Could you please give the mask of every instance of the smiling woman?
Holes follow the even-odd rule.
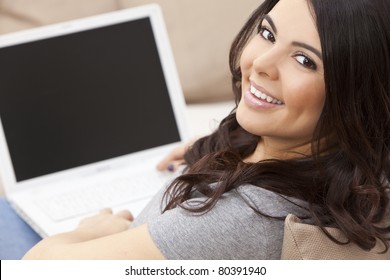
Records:
[[[286,218],[285,212],[290,205],[298,205],[307,212],[300,213],[303,222],[316,225],[336,244],[356,243],[362,250],[371,250],[378,243],[389,249],[389,220],[385,209],[389,209],[390,151],[390,19],[387,15],[390,11],[390,2],[383,0],[327,0],[267,0],[253,13],[233,43],[230,54],[230,64],[237,107],[222,123],[215,133],[196,142],[184,156],[189,169],[171,185],[170,192],[175,196],[169,200],[167,209],[181,207],[194,212],[204,211],[208,213],[218,206],[227,193],[237,192],[258,215],[258,219],[271,218],[273,226]],[[242,194],[242,186],[256,186],[258,190],[265,189],[284,199],[284,203],[268,198],[257,204],[259,197],[265,198],[264,194]],[[196,190],[206,195],[207,200],[195,210],[182,205]],[[282,230],[267,228],[263,226],[259,235],[275,234],[267,244],[276,250],[280,246],[278,235]],[[327,231],[329,227],[339,229],[346,239],[337,239]],[[217,187],[208,187],[218,181]]]
[[[255,151],[251,156],[251,161],[258,161],[268,158],[279,158],[280,152],[295,152],[310,153],[310,146],[306,145],[310,141],[324,105],[325,91],[323,64],[321,58],[321,44],[314,20],[308,8],[307,1],[281,1],[269,12],[259,24],[258,31],[258,36],[254,36],[248,43],[241,56],[240,63],[240,68],[242,72],[242,95],[237,110],[237,120],[241,127],[252,134],[263,137]],[[292,13],[295,9],[298,13]]]
[[[389,0],[267,0],[255,10],[234,41],[230,53],[230,63],[236,107],[221,123],[215,132],[196,141],[187,148],[183,146],[175,150],[159,168],[167,167],[169,160],[180,160],[183,156],[186,166],[169,186],[163,189],[135,220],[127,227],[132,218],[127,212],[113,213],[108,210],[83,221],[76,230],[43,240],[27,254],[25,258],[64,258],[211,259],[277,259],[281,257],[284,221],[289,214],[297,216],[305,223],[316,226],[336,245],[356,244],[362,251],[370,251],[379,244],[388,252],[390,228],[386,212],[389,208],[390,152],[390,6]],[[343,236],[331,234],[335,228]]]

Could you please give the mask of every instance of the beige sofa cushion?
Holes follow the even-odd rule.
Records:
[[[367,252],[363,250],[356,245],[351,243],[347,245],[339,245],[333,242],[323,233],[319,227],[312,225],[305,224],[297,217],[295,215],[289,214],[285,221],[284,238],[281,258],[285,260],[390,260],[390,250],[385,254],[378,254],[375,252],[380,252],[385,248],[380,241],[377,245],[372,251]],[[336,239],[345,241],[345,238],[341,232],[334,228],[328,228],[329,231]]]
[[[117,10],[119,6],[119,0],[32,0],[0,0],[0,34],[7,33],[33,27],[75,19],[107,12]]]

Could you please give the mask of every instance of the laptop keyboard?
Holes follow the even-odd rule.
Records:
[[[35,203],[53,220],[57,222],[67,219],[95,212],[107,207],[111,208],[126,203],[143,199],[154,195],[163,185],[167,183],[168,177],[153,171],[148,177],[143,174],[140,176],[135,176],[117,179],[115,181],[103,182],[89,185],[85,187],[75,190],[57,194],[36,200]]]

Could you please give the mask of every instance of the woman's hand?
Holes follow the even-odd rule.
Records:
[[[133,218],[129,211],[121,211],[115,214],[112,213],[111,209],[103,209],[99,214],[82,220],[78,228],[72,231],[59,234],[45,238],[27,252],[23,259],[84,259],[93,260],[91,259],[117,260],[121,259],[125,260],[132,259],[136,260],[143,259],[164,259],[164,255],[159,251],[151,237],[146,223],[135,228],[128,229]]]
[[[99,213],[93,216],[83,219],[76,230],[78,232],[87,232],[93,235],[93,238],[98,238],[110,235],[124,231],[128,230],[129,226],[133,220],[133,216],[129,211],[125,210],[119,212],[114,215],[111,209],[105,208],[107,209],[102,209]]]
[[[180,165],[185,163],[184,159],[184,155],[186,151],[198,138],[196,137],[187,142],[181,144],[174,148],[157,166],[158,171],[166,171],[175,172]]]

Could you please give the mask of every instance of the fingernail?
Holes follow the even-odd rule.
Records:
[[[173,172],[175,167],[174,164],[173,165],[172,163],[168,165],[167,168],[168,171]]]

